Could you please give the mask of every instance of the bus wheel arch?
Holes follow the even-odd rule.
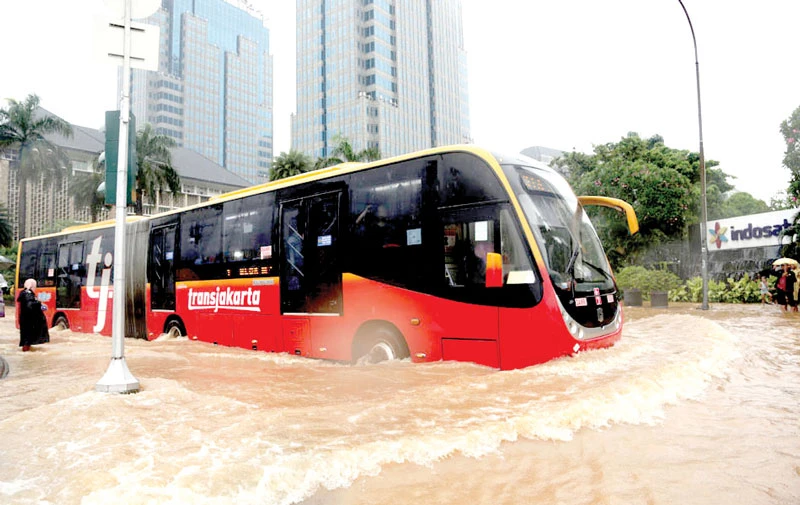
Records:
[[[358,329],[353,340],[352,349],[352,358],[354,363],[362,364],[408,358],[410,354],[406,340],[396,326],[386,321],[367,321]]]
[[[51,328],[58,330],[65,330],[70,328],[69,321],[65,313],[56,313],[53,318],[53,322]]]
[[[167,319],[164,326],[164,333],[169,336],[167,337],[174,338],[189,336],[181,319],[176,316],[174,316]]]

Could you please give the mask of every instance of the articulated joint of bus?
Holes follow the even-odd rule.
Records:
[[[605,325],[597,327],[587,327],[582,325],[571,316],[562,304],[560,298],[556,297],[557,302],[563,319],[566,326],[573,338],[580,341],[587,341],[607,336],[620,330],[622,323],[622,311],[619,305],[616,307],[616,311],[613,318]]]

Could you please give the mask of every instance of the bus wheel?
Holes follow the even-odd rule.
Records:
[[[176,338],[181,337],[186,335],[186,331],[180,321],[176,320],[172,320],[167,323],[167,325],[165,333],[171,338]]]
[[[56,318],[52,327],[54,329],[61,331],[65,330],[69,328],[69,324],[67,319],[65,316],[61,315]]]
[[[370,364],[406,358],[410,355],[406,344],[403,338],[398,332],[382,326],[370,328],[365,332],[360,332],[354,349],[354,357],[357,364]]]

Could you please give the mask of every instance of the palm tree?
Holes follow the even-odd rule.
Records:
[[[18,198],[18,215],[19,237],[23,238],[26,234],[27,216],[26,208],[28,183],[41,180],[48,184],[58,183],[63,177],[68,161],[59,148],[46,139],[44,134],[57,133],[67,136],[72,136],[72,129],[69,123],[60,118],[52,116],[37,117],[40,100],[36,94],[30,94],[22,103],[13,99],[8,100],[9,105],[7,109],[0,109],[0,148],[9,147],[18,149],[19,153],[18,162],[11,167],[17,172]]]
[[[180,177],[171,165],[171,157],[170,148],[175,147],[177,143],[171,138],[164,135],[155,134],[150,124],[146,124],[142,129],[137,132],[136,149],[138,171],[136,177],[136,191],[135,214],[143,215],[143,197],[147,196],[155,203],[156,193],[166,187],[174,194],[178,194],[180,190]]]
[[[99,191],[101,184],[104,184],[105,176],[105,152],[92,162],[92,172],[89,174],[82,173],[75,176],[76,180],[71,183],[72,197],[75,204],[76,208],[89,208],[92,223],[97,222],[100,212],[105,207],[105,197],[104,192]]]
[[[381,158],[380,148],[372,147],[356,152],[347,138],[337,134],[332,140],[337,144],[330,156],[318,158],[315,164],[315,169],[322,168],[346,162],[352,162],[373,161]]]
[[[283,152],[273,160],[270,172],[270,181],[278,180],[309,171],[311,168],[311,160],[309,156],[299,151],[291,149],[289,153]]]

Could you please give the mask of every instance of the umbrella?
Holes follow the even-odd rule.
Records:
[[[798,268],[800,265],[797,260],[791,259],[793,258],[789,258],[783,257],[785,258],[780,258],[776,260],[771,264],[774,266],[780,266],[786,264],[790,265],[793,268]]]
[[[17,261],[14,261],[4,256],[0,255],[0,267],[5,266],[11,265],[15,265]]]

